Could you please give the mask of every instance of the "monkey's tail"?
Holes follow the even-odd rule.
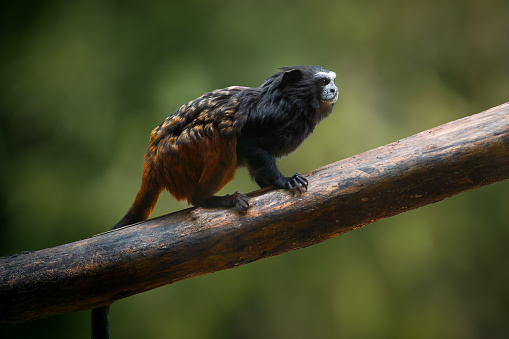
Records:
[[[152,177],[146,165],[144,167],[141,187],[132,206],[123,218],[110,229],[115,229],[146,220],[151,215],[162,189]],[[91,339],[109,339],[109,320],[108,320],[110,305],[92,309],[91,324]]]
[[[143,173],[141,187],[132,205],[124,217],[116,224],[111,228],[112,230],[118,228],[129,225],[146,220],[152,212],[157,202],[159,196],[162,191],[162,188],[154,178],[147,164],[145,162]]]
[[[91,339],[109,339],[109,322],[108,318],[110,306],[106,306],[101,307],[93,309],[92,308],[91,325]]]

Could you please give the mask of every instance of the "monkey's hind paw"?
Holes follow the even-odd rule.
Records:
[[[244,213],[248,210],[249,206],[248,199],[247,195],[237,192],[232,194],[228,194],[224,196],[212,196],[205,198],[192,198],[192,205],[208,208],[229,207],[235,207],[239,213]]]
[[[296,173],[291,177],[287,178],[288,180],[286,184],[286,188],[290,190],[291,190],[294,195],[298,192],[300,194],[301,194],[308,189],[308,181],[305,177],[298,173]]]
[[[249,204],[247,195],[241,193],[237,191],[235,193],[231,195],[235,207],[238,213],[246,213],[250,206]]]

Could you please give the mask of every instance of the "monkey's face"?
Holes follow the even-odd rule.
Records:
[[[335,103],[338,98],[338,89],[334,82],[336,78],[336,74],[333,72],[319,72],[315,74],[315,79],[316,83],[319,87],[319,100],[323,102],[330,103]]]

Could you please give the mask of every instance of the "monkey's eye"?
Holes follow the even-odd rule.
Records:
[[[330,79],[326,78],[324,78],[320,80],[320,84],[323,86],[327,85],[330,81]]]

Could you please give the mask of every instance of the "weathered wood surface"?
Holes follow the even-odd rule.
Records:
[[[288,191],[264,189],[250,194],[252,207],[246,215],[238,215],[234,210],[193,208],[72,243],[32,252],[28,252],[0,258],[0,325],[7,325],[108,304],[125,297],[171,283],[203,274],[234,267],[317,243],[383,218],[438,201],[464,191],[509,178],[509,102],[484,112],[449,123],[384,146],[332,164],[308,173],[309,191],[293,198]]]

